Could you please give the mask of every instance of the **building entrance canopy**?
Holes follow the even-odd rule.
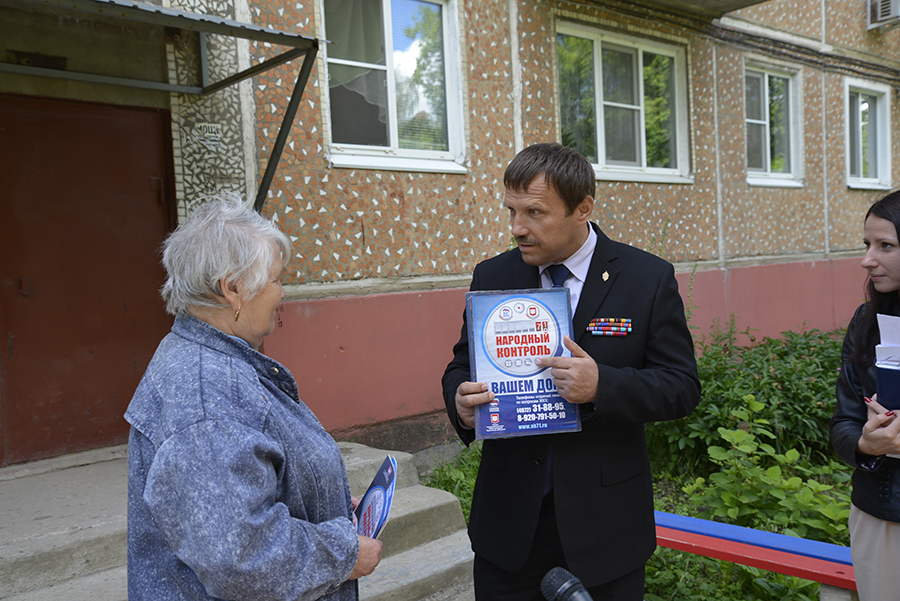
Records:
[[[303,58],[302,65],[256,197],[256,209],[261,210],[319,48],[319,40],[293,33],[253,25],[215,16],[181,11],[150,4],[123,0],[24,0],[23,5],[33,5],[37,9],[88,13],[105,20],[120,20],[145,24],[150,27],[188,31],[197,34],[199,45],[199,75],[197,85],[183,85],[167,81],[129,78],[77,71],[70,68],[61,69],[53,65],[0,63],[0,71],[18,74],[99,84],[121,86],[200,96],[205,96],[292,60]],[[207,57],[207,37],[210,34],[240,38],[289,48],[283,52],[255,65],[214,82],[210,81]]]

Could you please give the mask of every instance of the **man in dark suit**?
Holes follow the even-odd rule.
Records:
[[[568,270],[555,279],[570,289],[573,310],[573,338],[563,339],[572,356],[540,358],[539,365],[549,367],[561,397],[579,406],[583,430],[576,432],[485,440],[470,516],[469,533],[475,556],[475,591],[477,601],[541,600],[540,581],[552,567],[565,567],[582,581],[595,601],[606,599],[638,601],[643,598],[644,568],[656,545],[650,469],[643,424],[686,416],[699,402],[700,386],[692,344],[673,268],[667,261],[633,247],[612,241],[591,221],[596,174],[588,161],[576,151],[556,144],[536,144],[518,153],[504,174],[506,206],[517,248],[480,263],[475,269],[470,290],[509,290],[553,287],[550,265],[564,264]],[[466,445],[474,441],[474,407],[495,398],[485,383],[470,382],[468,335],[464,312],[462,332],[441,382],[450,420]],[[631,318],[632,331],[623,336],[594,335],[587,328],[592,319]]]

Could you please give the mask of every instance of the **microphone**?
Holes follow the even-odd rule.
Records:
[[[554,567],[543,578],[541,584],[541,592],[547,601],[593,601],[592,598],[578,578],[563,568],[559,567]]]

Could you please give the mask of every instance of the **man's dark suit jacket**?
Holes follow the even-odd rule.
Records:
[[[592,224],[599,239],[573,320],[573,340],[597,361],[599,372],[597,403],[582,405],[582,428],[581,432],[484,440],[482,461],[476,482],[468,532],[476,554],[509,572],[521,570],[530,549],[542,501],[548,452],[552,443],[553,482],[559,534],[570,571],[588,587],[601,585],[639,568],[653,553],[656,543],[649,458],[644,435],[644,423],[685,417],[699,402],[700,388],[692,342],[671,264],[651,254],[611,240]],[[538,268],[524,263],[518,248],[480,263],[474,270],[471,291],[541,288]],[[464,312],[461,336],[442,380],[444,397],[451,422],[466,445],[474,441],[474,431],[459,426],[454,399],[459,384],[470,380],[468,338]],[[631,318],[633,330],[628,336],[594,336],[585,329],[593,318]]]

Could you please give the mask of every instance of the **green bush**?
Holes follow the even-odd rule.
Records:
[[[729,572],[728,564],[722,561],[658,546],[656,551],[647,564],[644,601],[744,601],[740,583]]]
[[[729,422],[738,424],[733,430],[720,426],[707,450],[710,464],[717,468],[706,478],[698,477],[683,484],[681,491],[686,497],[681,499],[670,489],[678,484],[667,479],[662,483],[670,488],[666,501],[657,500],[657,509],[842,545],[849,545],[847,522],[850,506],[850,467],[822,456],[814,465],[793,447],[780,454],[769,442],[776,438],[768,421],[757,416],[767,407],[748,394],[742,399],[744,406],[730,410]],[[692,558],[689,554],[668,549],[659,549],[647,566],[647,599],[712,599],[758,601],[813,601],[819,599],[819,584],[812,581],[709,558]],[[692,589],[699,591],[698,596],[691,596]],[[706,594],[711,586],[716,592]]]
[[[647,564],[644,600],[649,601],[819,601],[819,583],[671,549],[659,547]]]
[[[644,600],[652,601],[744,601],[741,586],[734,574],[732,564],[703,556],[659,546],[647,564]],[[679,481],[659,480],[654,483],[654,506],[656,510],[682,515],[691,515],[695,511],[686,495],[682,493]]]
[[[765,406],[747,394],[744,399],[746,407],[732,410],[732,416],[740,421],[740,427],[735,429],[717,428],[723,446],[711,445],[708,450],[711,462],[720,468],[707,478],[699,477],[684,486],[683,490],[700,510],[697,516],[747,527],[843,545],[849,544],[847,524],[850,506],[849,488],[850,468],[832,459],[811,466],[795,448],[780,453],[759,438],[774,439],[769,422],[756,416]]]
[[[795,448],[805,456],[822,459],[833,456],[827,427],[834,406],[834,390],[839,367],[842,335],[814,330],[807,332],[784,332],[781,339],[767,338],[757,344],[742,346],[737,343],[738,334],[733,317],[726,328],[714,326],[708,338],[697,342],[699,375],[702,387],[701,403],[688,417],[678,420],[648,424],[646,430],[655,472],[690,473],[703,476],[717,468],[706,451],[718,438],[718,428],[736,429],[742,421],[733,415],[732,410],[744,406],[744,396],[751,394],[763,405],[756,417],[767,420],[773,437],[770,442],[779,453]],[[749,330],[742,333],[750,338]]]

